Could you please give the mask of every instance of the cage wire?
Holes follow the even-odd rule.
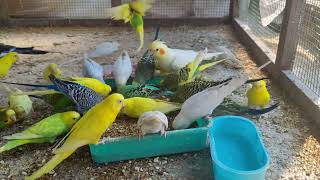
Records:
[[[285,0],[240,0],[240,20],[246,24],[254,34],[256,36],[261,39],[276,55],[278,46],[281,26],[283,15],[283,11],[285,7]]]
[[[297,77],[310,89],[319,97],[320,97],[320,52],[320,1],[316,0],[307,0],[301,13],[302,13],[299,24],[299,31],[298,29],[299,38],[296,52],[292,67],[293,74]]]
[[[7,0],[9,8],[9,17],[14,18],[38,18],[57,19],[55,18],[64,19],[102,19],[109,18],[110,16],[109,8],[111,7],[111,0]],[[230,15],[230,0],[160,0],[156,0],[151,10],[147,14],[146,18],[181,18],[195,17],[202,18],[213,18],[226,17]],[[130,0],[122,0],[122,3],[130,2]]]

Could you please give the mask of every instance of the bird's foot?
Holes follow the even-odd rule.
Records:
[[[166,139],[167,134],[168,133],[164,130],[161,130],[160,135],[165,137]]]

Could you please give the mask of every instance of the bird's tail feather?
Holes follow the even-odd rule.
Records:
[[[38,50],[34,49],[34,47],[18,48],[19,47],[15,48],[15,52],[22,54],[47,54],[48,52],[49,51]]]
[[[144,30],[142,30],[144,29],[140,30],[137,32],[139,36],[140,40],[140,45],[138,49],[137,50],[138,53],[143,47],[144,45]]]
[[[277,103],[267,108],[261,109],[250,109],[248,110],[248,114],[256,115],[260,115],[265,114],[273,110],[279,106],[279,104]]]
[[[19,83],[15,83],[11,82],[1,81],[0,83],[8,84],[17,85],[32,87],[41,88],[56,89],[54,85],[48,84],[50,85],[45,85],[33,84]]]
[[[76,149],[66,152],[57,154],[48,162],[45,165],[35,172],[30,176],[26,177],[25,180],[33,180],[38,178],[51,171],[52,170],[59,164],[64,160],[70,156]]]
[[[0,147],[0,153],[2,153],[2,152],[10,150],[17,147],[31,142],[31,140],[27,139],[22,139],[20,140],[12,140],[6,143],[4,146]]]
[[[20,95],[29,95],[27,96],[32,95],[42,95],[55,94],[60,93],[60,92],[53,90],[41,90],[37,91],[33,91],[25,92],[20,92],[12,93],[12,94],[17,96]]]

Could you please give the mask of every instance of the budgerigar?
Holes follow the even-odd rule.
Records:
[[[126,98],[137,97],[156,98],[165,97],[173,95],[174,94],[170,91],[160,90],[162,89],[149,85],[143,85],[137,84],[133,84],[131,85],[127,85],[120,88],[118,92],[122,94]]]
[[[96,62],[91,59],[85,54],[83,62],[83,73],[84,77],[94,78],[102,82],[102,83],[106,83],[104,81],[104,70],[102,66]]]
[[[17,121],[16,114],[14,110],[6,108],[1,108],[0,111],[0,128],[3,128],[11,125]]]
[[[113,69],[113,74],[116,84],[117,88],[122,88],[120,87],[125,86],[128,80],[132,73],[132,64],[129,56],[127,52],[128,51],[123,51],[114,64]]]
[[[10,45],[6,45],[2,43],[0,43],[0,57],[1,57],[8,53],[9,52],[15,52],[21,54],[45,54],[49,52],[47,51],[37,50],[33,48],[35,47],[23,47],[23,48]]]
[[[77,110],[83,114],[94,106],[99,103],[103,100],[103,97],[101,96],[93,90],[91,89],[76,83],[61,80],[57,78],[52,75],[49,75],[50,79],[52,83],[58,87],[59,91],[60,92],[61,92],[70,98],[76,105]]]
[[[139,138],[147,134],[162,133],[160,134],[166,136],[166,129],[168,129],[168,119],[164,113],[157,111],[149,111],[151,112],[146,112],[140,116],[138,120],[137,125],[139,132],[138,131]]]
[[[125,23],[130,22],[131,26],[135,29],[138,34],[140,38],[140,45],[137,51],[139,51],[143,48],[144,42],[144,27],[143,16],[145,16],[146,11],[148,11],[152,6],[152,2],[153,4],[154,0],[133,0],[132,2],[111,8],[111,18],[115,20],[123,20]]]
[[[270,95],[266,86],[266,82],[263,80],[259,80],[261,81],[254,82],[252,83],[252,87],[247,91],[248,105],[249,107],[254,108],[263,108],[267,107],[270,101]]]
[[[17,118],[18,121],[25,118],[26,117],[32,112],[33,107],[33,103],[29,97],[28,95],[14,95],[17,93],[22,93],[22,91],[16,88],[12,88],[14,89],[10,89],[9,96],[8,95],[9,101],[8,100],[9,108],[15,111]]]
[[[58,78],[61,77],[62,73],[60,69],[59,69],[57,64],[53,63],[51,63],[47,65],[43,72],[43,77],[46,81],[50,81],[49,76],[51,74]]]
[[[12,67],[13,63],[15,63],[18,59],[19,58],[17,53],[15,52],[10,52],[8,53],[2,57],[0,57],[0,78],[3,78],[7,76],[11,67]]]
[[[72,83],[78,84],[82,86],[84,86],[94,91],[99,94],[99,95],[104,97],[108,96],[111,91],[111,87],[108,85],[98,80],[93,78],[77,77],[71,77],[67,78],[62,78],[61,80]],[[8,82],[3,82],[3,81],[0,83],[12,84],[17,85],[28,86],[38,88],[45,88],[50,90],[37,91],[25,92],[22,94],[29,95],[39,95],[50,94],[59,93],[59,88],[54,84],[45,85],[35,84],[16,83]]]
[[[52,170],[65,159],[75,152],[79,148],[86,145],[91,144],[97,144],[104,132],[112,125],[121,109],[123,107],[123,103],[124,97],[120,94],[112,94],[100,103],[91,109],[74,125],[69,133],[67,138],[62,146],[54,152],[56,154],[53,158],[37,171],[32,174],[31,176],[26,178],[26,180],[32,180],[38,178]]]
[[[195,60],[198,54],[199,53],[192,50],[171,49],[163,42],[159,40],[156,40],[150,44],[149,49],[153,54],[154,55],[156,67],[160,69],[162,73],[167,73],[176,72],[191,62]],[[202,59],[206,60],[209,60],[215,56],[222,54],[222,52],[217,52],[215,53],[207,53],[205,57]]]
[[[233,78],[229,78],[221,81],[216,81],[200,80],[196,80],[192,82],[179,86],[178,87],[174,94],[169,97],[171,97],[171,101],[181,103],[185,102],[187,99],[195,94],[200,92],[206,89],[211,87],[220,85],[225,83],[231,80]],[[266,78],[259,78],[257,79],[251,79],[246,81],[245,84],[246,84],[258,81],[262,79],[268,79]]]
[[[230,81],[228,81],[220,85],[211,87],[192,96],[184,102],[179,113],[175,118],[173,122],[173,129],[183,129],[187,128],[194,122],[200,118],[212,114],[213,110],[221,104],[226,96],[230,95],[231,93],[245,83],[247,79],[241,76],[237,78],[234,78]]]
[[[138,62],[135,74],[134,82],[141,84],[144,84],[154,76],[155,69],[155,65],[153,53],[151,53],[148,49],[143,55],[139,62]],[[156,30],[155,39],[153,40],[157,40],[159,35],[160,27],[158,26]]]
[[[8,136],[4,136],[3,139],[10,140],[4,146],[0,147],[0,153],[10,150],[16,147],[24,144],[35,143],[41,143],[48,142],[53,143],[57,137],[67,133],[72,127],[80,117],[79,113],[72,111],[61,113],[55,114],[44,119],[33,125],[22,132],[18,133]]]
[[[96,46],[96,49],[87,53],[87,56],[91,58],[107,56],[112,54],[113,53],[118,50],[119,44],[118,42],[104,42]]]
[[[137,118],[141,116],[144,113],[150,111],[159,111],[166,114],[167,113],[175,111],[181,108],[181,104],[155,99],[146,98],[138,97],[135,97],[131,98],[125,99],[125,105],[122,112],[126,115],[133,118]]]

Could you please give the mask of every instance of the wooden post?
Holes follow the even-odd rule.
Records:
[[[275,62],[277,67],[281,70],[289,70],[291,69],[297,47],[298,41],[299,40],[298,31],[299,22],[301,14],[301,11],[304,5],[305,1],[306,0],[287,0],[286,2],[285,11],[282,23],[281,31],[280,36],[277,53],[276,62]]]
[[[113,7],[118,6],[122,4],[122,1],[120,0],[111,0],[111,7]]]
[[[231,15],[232,18],[238,18],[239,16],[239,0],[232,0],[231,3],[230,7]]]
[[[8,18],[8,5],[7,0],[0,0],[0,24],[5,24],[7,22]]]

